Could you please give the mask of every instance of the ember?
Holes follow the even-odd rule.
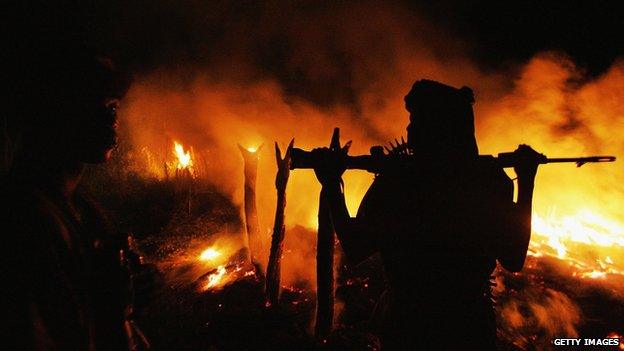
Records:
[[[217,291],[232,283],[245,278],[254,277],[256,273],[252,266],[247,266],[241,263],[230,265],[221,265],[202,279],[204,279],[204,284],[201,286],[200,291]]]
[[[220,283],[221,283],[223,277],[226,273],[226,270],[224,266],[220,266],[217,268],[217,272],[213,273],[208,276],[206,285],[205,286],[205,290],[208,290],[215,287]]]

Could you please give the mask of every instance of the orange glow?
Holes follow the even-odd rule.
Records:
[[[620,267],[611,257],[608,253],[624,249],[624,226],[615,220],[606,218],[587,209],[582,209],[571,215],[557,215],[553,212],[544,217],[534,213],[532,224],[533,234],[529,254],[538,257],[545,255],[553,256],[568,262],[575,270],[572,275],[582,278],[599,279],[607,278],[607,274],[617,274],[624,275],[624,267]],[[607,255],[589,255],[597,250]],[[587,250],[592,252],[583,252]]]
[[[550,215],[547,221],[538,215],[534,215],[532,226],[535,232],[541,235],[547,236],[553,247],[557,247],[561,252],[562,256],[565,256],[565,248],[561,243],[567,241],[571,241],[583,243],[589,245],[594,245],[608,247],[613,245],[624,246],[624,226],[612,220],[607,219],[591,211],[585,209],[579,211],[573,215],[569,215],[557,217]]]
[[[619,334],[615,332],[612,332],[607,335],[607,338],[618,338],[620,342],[619,345],[618,349],[623,350],[624,350],[624,336],[620,335]]]
[[[603,279],[605,278],[607,273],[606,272],[596,271],[592,271],[590,272],[581,274],[581,277],[595,279],[599,279],[597,278]]]
[[[174,140],[174,147],[173,151],[175,156],[177,160],[176,168],[179,170],[187,170],[194,177],[194,166],[190,151],[185,151],[183,145]]]
[[[206,284],[204,289],[207,290],[211,289],[218,286],[222,281],[222,280],[226,273],[226,270],[224,266],[218,266],[216,272],[208,276]]]
[[[197,173],[236,204],[243,204],[242,165],[237,146],[239,142],[251,152],[259,140],[283,144],[294,137],[296,147],[307,149],[328,146],[333,127],[340,127],[344,142],[354,140],[349,154],[367,154],[371,145],[380,145],[403,135],[410,117],[404,108],[403,97],[415,79],[430,78],[456,86],[469,85],[475,90],[475,128],[481,155],[515,150],[518,144],[525,143],[550,157],[614,155],[619,159],[615,164],[586,165],[579,169],[570,164],[540,166],[535,184],[533,230],[529,254],[535,257],[554,257],[571,266],[579,277],[598,282],[609,281],[609,275],[624,273],[624,262],[620,258],[624,249],[623,181],[620,162],[624,159],[621,136],[624,132],[621,118],[624,114],[624,65],[620,60],[599,77],[585,77],[568,58],[555,52],[538,54],[521,67],[514,67],[513,73],[493,74],[482,71],[465,57],[445,62],[427,54],[423,47],[401,41],[389,44],[396,50],[391,64],[374,77],[356,76],[353,81],[368,83],[356,87],[355,106],[343,104],[318,106],[305,99],[293,98],[279,82],[272,80],[257,80],[236,82],[207,80],[201,77],[183,87],[173,84],[154,84],[150,75],[137,80],[129,92],[129,103],[122,116],[122,124],[129,128],[130,142],[135,150],[147,150],[141,158],[150,176],[162,169],[163,160],[171,160],[169,136],[178,136],[195,148],[184,149],[180,144],[182,160],[188,159]],[[285,253],[282,271],[284,284],[292,285],[302,280],[315,285],[314,248],[320,186],[311,170],[291,171],[287,192]],[[257,205],[263,243],[269,243],[275,212],[275,157],[262,157],[258,162]],[[348,170],[344,176],[346,200],[350,214],[354,216],[361,200],[373,179],[372,174]],[[223,254],[214,262],[200,260],[203,264],[226,265],[229,251],[214,248]],[[268,245],[251,249],[268,256]],[[594,271],[607,274],[602,280]],[[517,177],[509,169],[511,179]]]
[[[255,269],[242,258],[241,253],[243,247],[242,243],[237,237],[230,234],[218,235],[208,248],[203,244],[197,245],[204,248],[200,251],[196,251],[194,264],[197,268],[198,273],[212,272],[203,278],[199,290],[203,292],[220,290],[226,286],[244,278],[255,276]]]
[[[216,269],[216,271],[207,276],[201,289],[202,292],[211,291],[218,291],[226,286],[235,282],[240,279],[254,276],[256,271],[250,266],[246,266],[240,263],[233,265],[219,265]]]
[[[200,254],[199,259],[201,261],[212,261],[217,258],[221,256],[221,253],[215,249],[211,247],[206,249]]]
[[[223,233],[214,233],[207,237],[190,238],[182,251],[178,251],[168,257],[163,259],[158,263],[161,269],[173,273],[168,278],[172,285],[182,285],[187,286],[191,283],[200,293],[217,291],[242,279],[255,279],[256,273],[255,267],[249,263],[240,237],[236,234],[225,232]]]
[[[214,238],[208,246],[205,242],[199,242],[191,245],[199,249],[191,251],[194,253],[192,260],[198,263],[202,264],[202,269],[211,268],[215,268],[218,266],[228,263],[242,247],[242,243],[237,240],[237,237],[230,234],[217,234],[215,240]]]

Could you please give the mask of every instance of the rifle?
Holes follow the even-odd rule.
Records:
[[[394,165],[407,162],[411,159],[415,159],[414,156],[403,154],[385,154],[383,146],[372,146],[369,155],[347,156],[345,160],[347,169],[365,170],[372,173],[380,173],[382,170],[390,168]],[[293,148],[291,154],[291,169],[313,169],[322,162],[322,159],[312,152],[303,150],[298,148]],[[591,156],[587,157],[549,158],[538,159],[538,164],[561,163],[576,163],[578,168],[587,163],[610,162],[614,162],[617,158],[613,156]],[[500,153],[496,156],[490,155],[479,155],[477,160],[482,161],[494,162],[502,168],[514,167],[522,161],[517,153],[513,152]]]

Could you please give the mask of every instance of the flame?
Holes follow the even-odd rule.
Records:
[[[215,287],[219,285],[226,273],[226,268],[223,266],[218,266],[216,272],[212,274],[207,277],[207,281],[205,286],[205,290],[208,290]]]
[[[211,247],[206,249],[200,254],[199,259],[201,261],[212,261],[218,257],[222,255],[221,252],[217,251],[215,248]]]
[[[219,265],[216,269],[214,273],[212,273],[206,277],[205,284],[202,286],[201,291],[219,290],[232,283],[244,278],[255,276],[256,272],[251,266],[246,265],[243,263],[236,263],[238,264],[224,265]]]
[[[174,148],[173,152],[177,159],[176,169],[181,170],[188,170],[191,175],[194,175],[193,166],[193,160],[190,151],[185,151],[183,145],[174,140]]]
[[[255,153],[256,152],[258,148],[256,147],[248,147],[247,150],[252,153]]]
[[[595,253],[606,252],[616,250],[624,250],[624,225],[615,220],[598,214],[594,211],[584,208],[570,215],[557,216],[553,210],[547,217],[534,212],[532,224],[533,235],[531,240],[529,254],[535,257],[540,257],[546,255],[555,257],[566,262],[575,269],[573,276],[581,278],[600,279],[605,279],[608,274],[615,274],[624,275],[624,270],[608,254],[597,258]]]
[[[615,245],[624,246],[624,226],[614,221],[605,218],[584,208],[573,215],[557,217],[551,216],[546,220],[538,215],[534,217],[532,226],[536,232],[548,237],[553,246],[558,246],[561,250],[562,256],[565,256],[565,247],[561,242],[572,241],[592,245],[607,247]]]
[[[586,278],[590,278],[594,279],[601,278],[601,279],[605,278],[607,273],[602,271],[595,271],[594,269],[594,271],[583,273],[581,273],[581,277]]]
[[[327,145],[333,126],[340,126],[344,140],[354,139],[350,154],[366,154],[371,145],[382,144],[404,133],[408,119],[403,102],[403,96],[416,78],[425,76],[455,85],[470,84],[478,97],[475,107],[475,126],[480,153],[489,154],[513,150],[519,143],[526,143],[551,157],[614,154],[621,160],[622,104],[624,65],[618,61],[603,75],[582,80],[582,73],[565,57],[548,53],[537,55],[517,70],[512,77],[508,75],[482,75],[479,70],[463,61],[456,65],[414,58],[413,53],[423,50],[408,50],[409,61],[397,56],[396,75],[383,74],[372,78],[356,97],[359,113],[354,116],[350,105],[321,108],[305,99],[292,99],[278,82],[270,80],[233,84],[228,81],[208,83],[201,78],[183,90],[170,83],[166,88],[150,84],[150,77],[137,81],[130,92],[129,106],[122,115],[134,148],[148,148],[145,158],[146,168],[162,173],[163,159],[169,159],[171,146],[163,136],[173,134],[194,142],[198,154],[181,149],[181,155],[189,155],[196,167],[207,165],[206,179],[237,203],[242,203],[241,164],[236,145],[239,140],[251,151],[257,140],[286,141],[296,137],[296,146],[305,149]],[[551,165],[540,167],[535,187],[533,230],[530,252],[534,257],[554,257],[573,267],[579,277],[607,283],[610,279],[600,279],[593,271],[617,274],[624,271],[622,240],[624,217],[617,217],[623,202],[621,166],[605,164],[585,166],[578,170],[572,165]],[[287,234],[285,246],[293,251],[284,255],[283,277],[286,284],[304,280],[314,285],[316,274],[313,268],[315,238],[300,227],[313,230],[317,225],[318,194],[320,187],[312,171],[299,170],[291,173],[288,186],[286,228],[301,231],[300,237]],[[267,156],[258,163],[257,196],[258,218],[262,228],[271,228],[275,209],[275,160]],[[373,176],[349,170],[344,176],[346,200],[349,211],[353,216]],[[203,261],[202,266],[227,264],[228,252],[223,253],[215,262]],[[556,214],[546,211],[555,204],[561,212]],[[398,53],[404,53],[405,43],[401,41]]]
[[[201,275],[199,282],[199,292],[217,291],[239,280],[250,277],[255,277],[256,273],[254,266],[248,263],[242,253],[244,248],[242,242],[235,236],[230,233],[219,234],[208,246],[204,240],[191,244],[192,246],[202,248],[198,250],[192,250],[185,260],[193,265],[196,273]],[[198,279],[196,275],[194,279]]]

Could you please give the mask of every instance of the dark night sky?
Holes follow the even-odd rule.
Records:
[[[430,2],[413,3],[411,8],[422,11],[430,18],[449,27],[475,45],[472,53],[480,62],[493,67],[499,62],[509,60],[525,60],[537,51],[548,50],[561,50],[572,56],[581,65],[585,67],[592,73],[598,73],[606,68],[612,63],[614,58],[624,54],[624,38],[622,34],[622,16],[621,3],[614,1],[546,1],[534,0],[489,2],[480,0],[468,1],[439,0]]]
[[[349,6],[370,6],[370,18],[360,18],[364,26],[371,18],[379,23],[377,8],[390,7],[418,20],[412,29],[416,38],[423,27],[419,21],[427,23],[425,37],[434,42],[452,38],[452,42],[461,43],[461,51],[486,70],[504,69],[527,60],[538,51],[559,50],[569,54],[577,64],[591,75],[600,74],[624,53],[624,38],[619,31],[620,17],[616,2],[590,1],[544,1],[532,0],[497,2],[448,0],[407,2],[403,1],[373,2],[341,1],[279,1],[219,0],[209,1],[187,0],[139,0],[127,2],[91,2],[87,5],[73,6],[66,2],[34,6],[23,3],[15,25],[17,42],[25,39],[33,28],[43,28],[46,35],[84,42],[100,47],[135,72],[144,72],[159,68],[180,69],[180,77],[193,72],[179,68],[209,66],[231,61],[234,69],[222,70],[222,75],[236,75],[245,66],[241,62],[253,67],[256,74],[274,77],[294,93],[320,103],[349,101],[349,94],[335,98],[319,95],[318,91],[330,91],[324,87],[337,87],[336,91],[347,91],[350,84],[349,71],[354,60],[331,35],[319,36],[325,60],[329,60],[337,72],[310,79],[307,70],[290,62],[295,50],[301,51],[296,30],[303,27],[308,32],[332,33],[331,25],[350,15]],[[311,18],[327,18],[333,16],[333,20],[306,23]],[[382,51],[383,46],[376,45],[372,50]],[[306,88],[313,85],[322,87],[316,90]]]

